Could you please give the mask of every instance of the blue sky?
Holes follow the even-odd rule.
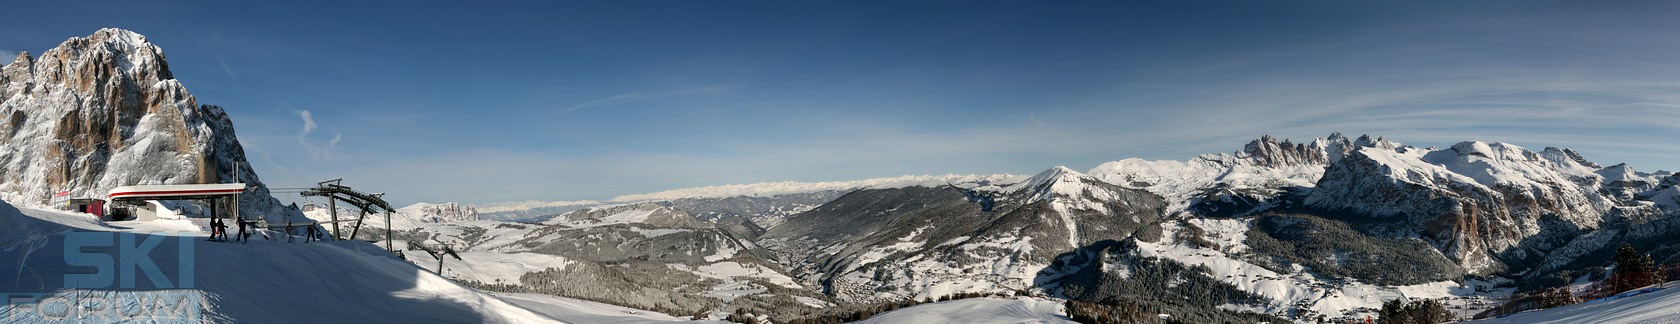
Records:
[[[395,203],[597,199],[683,187],[774,181],[831,181],[916,174],[1033,173],[1061,164],[1080,170],[1123,157],[1184,160],[1197,154],[1233,151],[1262,134],[1304,140],[1337,132],[1378,135],[1417,146],[1445,146],[1463,140],[1504,141],[1535,149],[1551,146],[1575,148],[1599,163],[1627,162],[1646,172],[1680,166],[1680,3],[1652,1],[1432,1],[1393,3],[1368,1],[958,2],[842,1],[359,2],[37,2],[7,5],[0,17],[0,54],[42,51],[105,26],[135,30],[165,50],[174,73],[201,102],[227,107],[254,167],[271,187],[297,187],[340,177],[356,188],[387,192]]]

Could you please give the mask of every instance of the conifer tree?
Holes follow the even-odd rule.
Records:
[[[1646,286],[1656,283],[1655,267],[1651,258],[1641,254],[1628,243],[1624,243],[1618,250],[1614,258],[1616,266],[1609,281],[1614,293],[1620,293]]]

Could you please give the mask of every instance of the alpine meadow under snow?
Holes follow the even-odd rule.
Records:
[[[1384,303],[1419,305],[1429,316],[1503,323],[1673,321],[1680,298],[1664,284],[1626,292],[1608,290],[1618,264],[1609,257],[1624,245],[1645,253],[1650,283],[1667,281],[1680,252],[1680,175],[1667,171],[1641,172],[1626,164],[1604,166],[1568,148],[1531,149],[1508,143],[1465,141],[1446,147],[1417,147],[1381,137],[1333,135],[1301,141],[1262,136],[1228,153],[1205,154],[1183,161],[1115,160],[1082,171],[1058,165],[1033,174],[908,176],[836,182],[776,182],[688,188],[594,200],[530,201],[494,204],[420,203],[360,218],[369,207],[346,203],[281,204],[253,171],[224,108],[200,104],[170,72],[162,50],[135,32],[113,28],[65,41],[38,57],[22,52],[0,72],[0,257],[17,264],[0,268],[4,322],[564,322],[583,323],[714,322],[833,323],[1300,322],[1394,320],[1405,310]],[[236,205],[205,206],[194,200],[116,203],[111,208],[150,208],[151,217],[125,220],[64,210],[54,195],[104,199],[117,186],[246,183]],[[211,213],[253,224],[248,242],[214,240]]]

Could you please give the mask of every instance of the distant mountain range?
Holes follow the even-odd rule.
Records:
[[[1297,318],[1358,318],[1383,300],[1402,297],[1488,303],[1493,296],[1593,278],[1607,266],[1609,250],[1625,242],[1655,253],[1659,262],[1673,262],[1680,254],[1665,236],[1676,234],[1678,176],[1669,171],[1639,172],[1624,164],[1601,166],[1568,149],[1551,148],[1535,151],[1505,143],[1464,142],[1445,148],[1418,148],[1381,138],[1334,135],[1299,143],[1263,136],[1233,153],[1203,155],[1187,161],[1118,160],[1082,172],[1059,166],[1031,176],[946,176],[937,180],[852,182],[872,185],[825,186],[779,183],[765,187],[811,189],[731,196],[700,189],[675,190],[641,203],[597,203],[579,211],[544,217],[547,234],[602,229],[560,219],[607,219],[603,211],[714,215],[678,226],[628,220],[626,231],[712,227],[754,247],[737,254],[794,279],[802,287],[837,305],[861,305],[964,293],[1030,289],[1074,299],[1151,299],[1166,294],[1207,303],[1183,308],[1225,306]],[[1182,291],[1134,280],[1138,268],[1175,269],[1167,280],[1205,283],[1198,291]],[[606,244],[592,238],[569,243],[575,250],[619,246],[628,254],[645,245]],[[490,250],[546,253],[527,248],[502,246]],[[736,185],[730,192],[754,192],[753,185]],[[1209,290],[1224,291],[1218,299],[1200,296]],[[691,267],[707,266],[708,260],[690,259]],[[683,246],[717,246],[690,241]]]

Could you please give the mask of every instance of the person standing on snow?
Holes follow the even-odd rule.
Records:
[[[237,220],[238,231],[237,236],[239,236],[242,244],[248,243],[247,239],[248,235],[246,231],[247,229],[247,222],[242,219]]]
[[[216,232],[219,236],[219,240],[223,242],[229,242],[228,236],[226,232],[228,227],[223,219],[217,218],[216,226],[217,228]]]
[[[209,239],[209,241],[216,241],[218,240],[221,227],[219,222],[219,218],[212,217],[210,220],[209,225],[211,232]]]

